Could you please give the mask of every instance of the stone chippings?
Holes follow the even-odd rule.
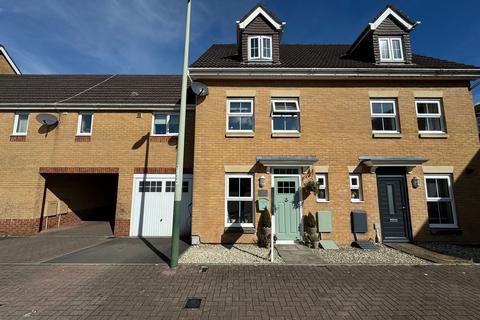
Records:
[[[226,245],[220,245],[200,244],[202,245],[193,246],[188,249],[188,251],[183,254],[179,262],[184,264],[195,263],[205,264],[209,263],[226,264],[262,264],[271,263],[269,254],[270,250],[266,248],[262,248],[255,245],[242,244]],[[279,257],[277,252],[275,252],[275,258],[274,263],[283,263],[283,260]]]

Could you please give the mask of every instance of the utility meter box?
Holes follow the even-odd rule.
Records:
[[[258,207],[259,211],[265,211],[267,209],[269,201],[268,198],[260,198],[256,201],[258,202]]]

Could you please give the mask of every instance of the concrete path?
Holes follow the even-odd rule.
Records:
[[[212,265],[203,273],[200,266],[180,266],[174,271],[163,265],[64,265],[39,264],[35,265],[2,265],[0,269],[0,319],[91,319],[95,320],[122,319],[300,319],[478,319],[480,314],[480,268],[476,266],[360,266]],[[202,298],[199,309],[184,309],[187,298]]]
[[[327,263],[323,260],[310,249],[303,245],[296,244],[294,245],[276,245],[277,251],[282,258],[286,264],[296,265],[301,264],[311,265],[320,264],[325,264]]]
[[[417,257],[431,262],[443,264],[458,264],[471,263],[471,261],[443,254],[438,253],[416,245],[411,243],[386,243],[385,245],[392,248],[403,252]]]

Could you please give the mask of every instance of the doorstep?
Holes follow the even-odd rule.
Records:
[[[322,259],[311,249],[303,245],[297,244],[292,245],[276,245],[275,247],[279,255],[284,260],[285,264],[298,265],[322,265],[327,263]]]

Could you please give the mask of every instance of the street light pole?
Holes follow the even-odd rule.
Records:
[[[187,0],[187,8],[186,25],[185,38],[184,55],[182,79],[181,100],[180,109],[179,130],[177,146],[176,168],[175,191],[173,217],[173,221],[171,247],[171,252],[170,267],[174,268],[178,265],[179,251],[180,229],[182,206],[183,169],[184,155],[185,133],[185,127],[187,95],[187,78],[188,68],[189,46],[190,20],[191,4],[191,0]]]

